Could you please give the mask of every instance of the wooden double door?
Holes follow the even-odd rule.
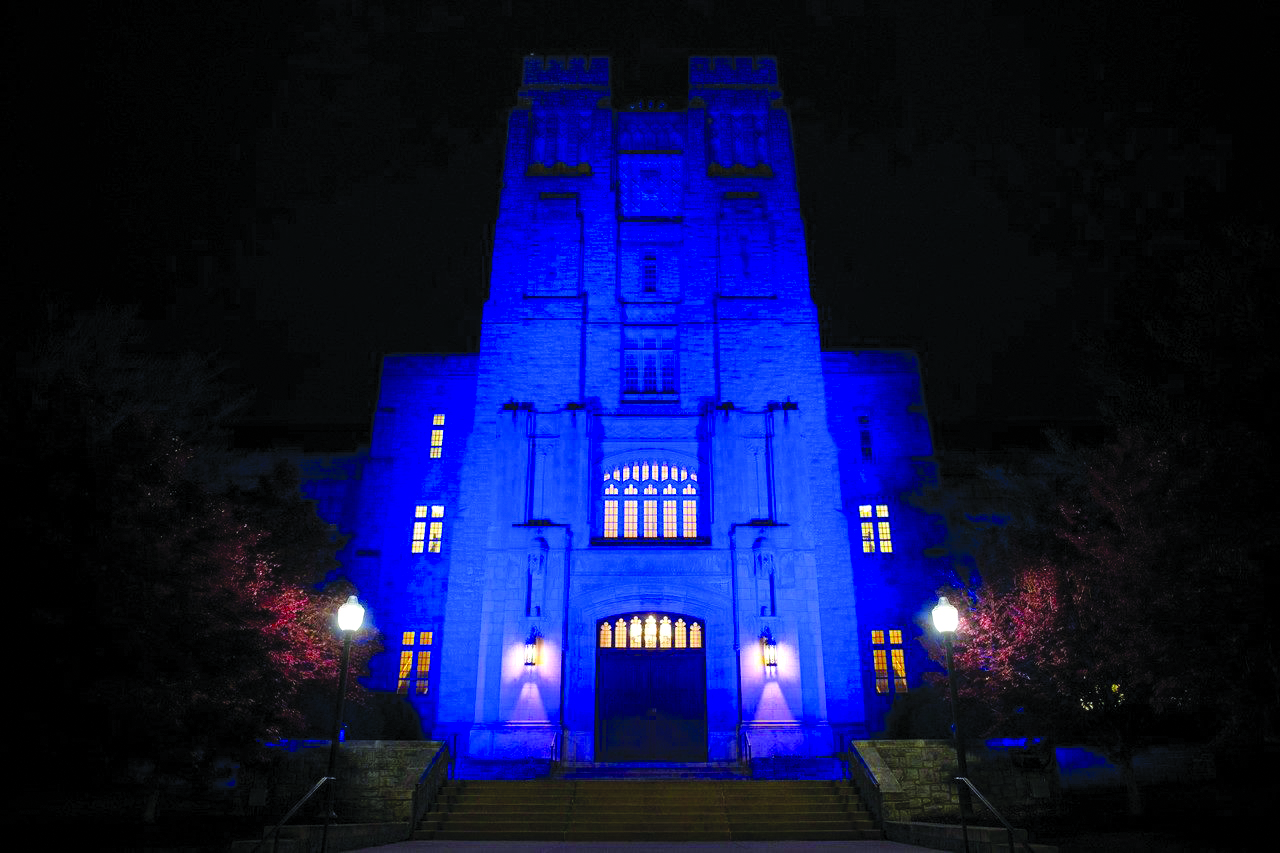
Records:
[[[597,653],[597,760],[605,762],[705,762],[708,756],[705,649],[614,649],[598,648]]]

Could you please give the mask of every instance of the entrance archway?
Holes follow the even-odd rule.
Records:
[[[647,612],[616,615],[597,623],[596,752],[599,762],[639,761],[702,762],[707,760],[707,722],[705,638],[703,621],[678,614]]]

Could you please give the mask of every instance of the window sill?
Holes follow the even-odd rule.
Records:
[[[591,546],[669,546],[678,547],[711,545],[710,536],[685,537],[629,538],[624,537],[618,538],[594,536],[590,540]]]
[[[622,402],[627,403],[666,403],[679,402],[679,394],[676,392],[626,392],[624,391],[622,395]]]

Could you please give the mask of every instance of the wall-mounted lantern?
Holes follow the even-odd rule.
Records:
[[[525,653],[524,662],[525,666],[537,666],[537,653],[539,641],[542,635],[536,627],[531,627],[529,634],[525,641]]]
[[[777,662],[777,643],[771,632],[770,628],[765,627],[760,635],[760,640],[762,652],[762,661],[767,670],[771,672],[776,672]]]

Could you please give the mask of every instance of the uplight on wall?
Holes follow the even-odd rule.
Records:
[[[525,655],[524,662],[525,666],[537,666],[537,654],[538,646],[541,635],[537,628],[533,626],[525,642]]]
[[[760,636],[760,640],[762,652],[762,661],[767,671],[772,673],[776,672],[777,662],[777,643],[770,630],[767,626],[762,632]]]

